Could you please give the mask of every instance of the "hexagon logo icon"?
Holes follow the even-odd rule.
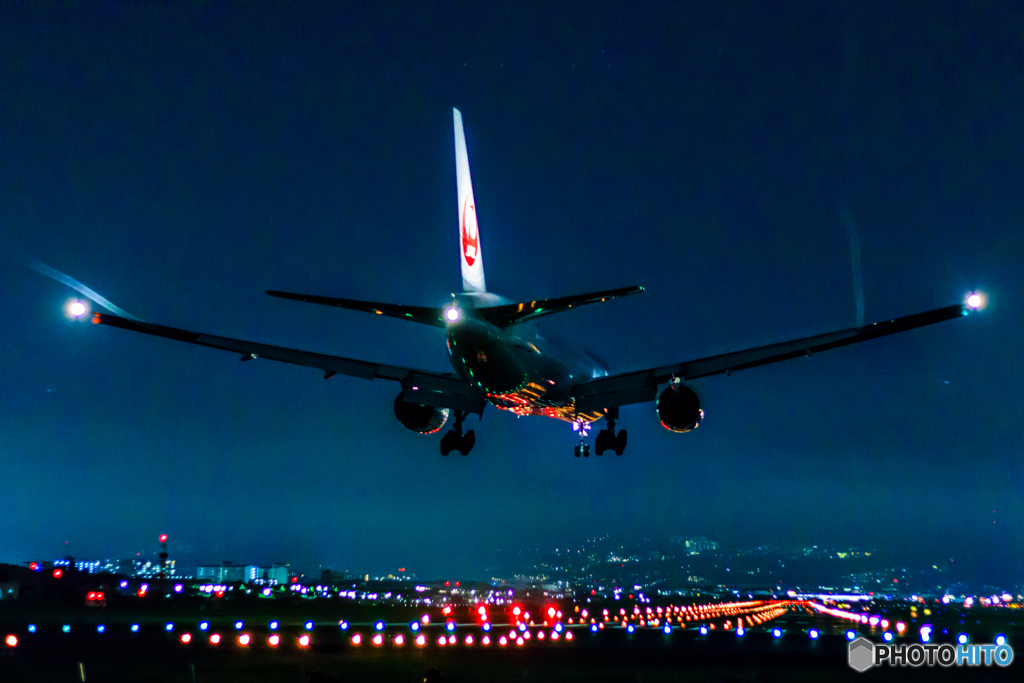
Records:
[[[848,660],[849,666],[859,672],[863,672],[873,666],[874,660],[874,643],[864,637],[858,637],[857,639],[849,643]]]

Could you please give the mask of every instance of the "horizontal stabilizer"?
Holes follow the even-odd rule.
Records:
[[[561,297],[522,303],[509,304],[479,309],[479,314],[493,324],[502,327],[506,327],[554,313],[585,305],[604,301],[643,292],[643,288],[639,286],[628,287],[585,294]]]
[[[437,308],[373,302],[273,291],[265,292],[275,297],[318,304],[333,306],[346,309],[367,312],[421,323],[443,328],[444,324],[442,309]]]

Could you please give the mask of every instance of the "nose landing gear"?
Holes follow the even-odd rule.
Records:
[[[601,455],[606,451],[614,451],[618,457],[623,454],[627,444],[627,430],[621,430],[616,435],[615,428],[615,423],[618,416],[618,408],[609,408],[606,412],[606,416],[607,428],[599,431],[595,440],[595,450],[597,455]]]
[[[590,446],[585,440],[588,434],[590,427],[590,423],[580,420],[573,422],[573,430],[579,433],[580,441],[574,448],[574,453],[575,457],[590,457]]]
[[[473,430],[469,430],[463,434],[462,427],[462,423],[467,413],[460,411],[455,411],[455,423],[452,429],[443,436],[440,443],[441,455],[446,456],[453,451],[458,451],[464,456],[468,455],[475,444],[475,434]]]

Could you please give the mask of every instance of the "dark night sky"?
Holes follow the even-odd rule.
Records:
[[[498,547],[563,544],[604,532],[639,537],[697,533],[735,545],[804,544],[873,546],[895,563],[949,562],[969,577],[1024,581],[1024,397],[1024,225],[1024,13],[1015,3],[668,3],[669,10],[592,4],[585,13],[553,8],[495,11],[489,3],[238,4],[15,4],[0,13],[0,561],[150,553],[163,531],[200,561],[293,561],[375,572],[404,566],[422,575],[478,570]],[[464,112],[489,288],[518,301],[641,283],[646,294],[547,319],[624,372],[851,326],[856,320],[846,221],[860,231],[867,322],[958,303],[973,288],[988,292],[991,305],[979,315],[820,355],[696,382],[707,416],[698,432],[680,436],[660,428],[651,404],[622,409],[631,444],[626,456],[576,460],[569,425],[486,410],[472,456],[440,458],[437,439],[402,430],[391,412],[397,384],[338,377],[324,383],[317,371],[268,362],[240,363],[231,354],[66,320],[60,309],[72,292],[23,266],[30,256],[72,275],[139,317],[169,325],[364,359],[448,371],[442,333],[430,327],[268,298],[266,288],[436,306],[459,286],[451,106]]]

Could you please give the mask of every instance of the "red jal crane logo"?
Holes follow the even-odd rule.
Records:
[[[466,200],[463,213],[463,221],[461,235],[461,239],[464,258],[468,266],[472,267],[477,259],[479,252],[479,242],[476,213],[474,205],[471,194]]]

